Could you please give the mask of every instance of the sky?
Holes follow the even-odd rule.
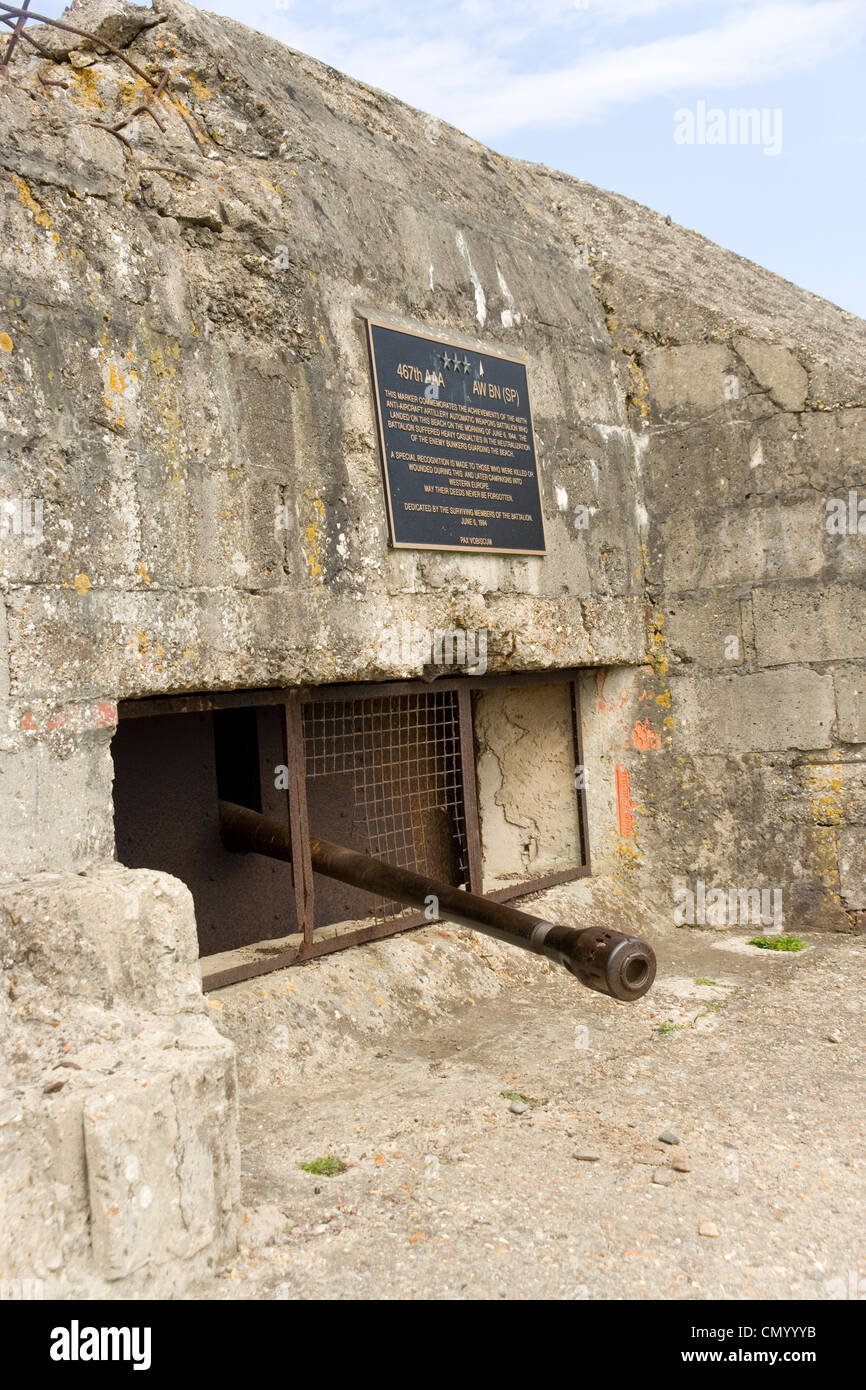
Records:
[[[795,282],[866,318],[866,221],[864,107],[866,88],[866,0],[212,0],[205,8],[226,14],[441,118],[503,153],[544,163],[635,199]],[[57,15],[62,5],[36,0],[34,9]],[[742,130],[736,111],[757,111]]]

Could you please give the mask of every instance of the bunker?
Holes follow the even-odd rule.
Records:
[[[0,380],[0,743],[2,1039],[0,1279],[43,1279],[48,1295],[177,1295],[235,1249],[240,1199],[236,1044],[216,1024],[220,988],[414,927],[424,914],[314,873],[307,847],[316,836],[537,914],[522,897],[573,881],[576,925],[650,937],[674,929],[677,905],[697,887],[781,893],[783,929],[861,930],[866,910],[864,519],[864,323],[642,207],[554,171],[502,157],[453,129],[241,26],[169,0],[143,11],[120,0],[83,0],[61,28],[27,26],[1,79]],[[220,800],[284,822],[293,862],[231,852],[220,839]]]

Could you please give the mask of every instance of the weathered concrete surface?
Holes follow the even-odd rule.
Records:
[[[567,683],[481,691],[476,698],[474,716],[478,797],[485,882],[485,891],[494,891],[508,883],[568,870],[582,858],[577,804],[571,692]]]
[[[130,128],[135,156],[86,121],[108,122],[141,96],[120,64],[84,53],[59,65],[69,90],[3,86],[4,231],[0,269],[12,278],[4,309],[4,491],[44,503],[44,536],[5,538],[3,593],[8,694],[5,778],[16,805],[9,868],[52,868],[105,855],[112,828],[100,710],[122,696],[174,690],[407,675],[382,635],[406,624],[487,631],[490,669],[632,666],[618,765],[632,781],[633,835],[608,817],[590,827],[605,861],[614,851],[652,876],[685,873],[713,847],[680,833],[678,806],[723,802],[737,774],[728,760],[698,774],[695,756],[828,749],[847,762],[863,757],[857,685],[862,675],[863,537],[827,530],[827,501],[864,485],[863,324],[639,206],[556,173],[499,157],[448,127],[234,24],[167,0],[129,42],[136,62],[167,63],[205,154],[173,112],[165,136],[146,120]],[[403,324],[525,354],[533,390],[550,552],[546,560],[388,552],[362,318],[369,309]],[[764,809],[727,806],[730,823],[715,875],[769,874]],[[819,834],[804,868],[840,913],[848,901]],[[60,754],[48,736],[58,718],[70,729],[60,796],[44,770]],[[113,22],[126,41],[140,22],[126,9]],[[86,810],[78,830],[58,818],[61,805]],[[93,22],[109,23],[111,7],[101,1]]]
[[[237,1039],[251,1069],[242,1090],[243,1198],[251,1216],[241,1222],[239,1255],[194,1292],[205,1298],[829,1299],[864,1296],[866,1257],[859,1221],[866,1147],[861,1098],[864,1081],[859,1021],[864,1003],[864,941],[813,933],[810,950],[794,956],[748,948],[742,931],[677,930],[660,924],[651,933],[661,964],[655,991],[628,1009],[585,991],[563,972],[485,939],[443,941],[444,928],[431,928],[299,970],[288,979],[251,982],[209,997],[215,1020]],[[582,913],[583,884],[543,894],[535,908],[558,919]],[[331,1153],[347,1166],[339,1177],[315,1177],[299,1167]],[[329,1054],[316,1016],[328,1020],[335,1053]],[[440,960],[450,981],[447,1008],[442,1007]],[[519,1114],[503,1091],[526,1099]],[[673,1130],[676,1146],[658,1141]]]
[[[144,118],[127,128],[132,153],[103,129],[139,105],[148,87],[116,60],[58,42],[51,89],[40,87],[23,49],[0,87],[0,792],[4,861],[19,920],[36,913],[39,969],[82,918],[81,894],[63,892],[49,913],[40,871],[114,873],[110,746],[118,699],[149,694],[421,675],[386,636],[404,628],[485,630],[490,671],[580,667],[591,849],[601,905],[618,892],[639,929],[670,912],[681,886],[781,892],[786,927],[846,929],[863,924],[864,592],[866,409],[864,323],[635,204],[552,171],[502,158],[447,126],[233,23],[167,0],[143,16],[101,0],[75,17],[106,24],[139,65],[170,69],[179,105],[166,105],[166,133]],[[114,1119],[93,1099],[93,1190],[82,1189],[78,1119],[62,1152],[76,1178],[57,1189],[58,1279],[76,1280],[95,1255],[104,1279],[171,1279],[231,1237],[230,1057],[221,1044],[182,1048],[165,1064],[163,1039],[205,1027],[194,985],[185,1004],[158,971],[156,992],[127,959],[162,960],[159,912],[124,921],[125,885],[106,909],[86,900],[101,994],[65,997],[59,979],[32,984],[51,1016],[66,1007],[75,1047],[131,999],[147,1020],[140,1045],[95,1034],[124,1069],[123,1105],[133,1131],[151,1133],[131,1077],[154,1077],[154,1139],[176,1156],[169,1186],[125,1175]],[[363,319],[370,310],[398,325],[525,357],[532,387],[549,552],[546,559],[388,552]],[[50,1162],[45,1114],[84,1080],[41,1097],[42,1039],[24,1084],[27,1143],[15,1160],[15,1228],[27,1209],[26,1174]],[[139,1181],[151,1190],[165,1221],[133,1203]],[[207,1134],[223,1125],[225,1153],[207,1158]],[[119,1230],[110,1217],[124,1181],[130,1198]],[[188,933],[187,908],[177,899],[175,930]],[[171,1023],[156,1009],[165,988]]]
[[[774,803],[731,804],[739,756],[806,748],[861,760],[863,535],[830,530],[826,505],[864,487],[863,323],[626,200],[548,170],[501,158],[449,127],[235,24],[165,0],[129,44],[136,62],[168,65],[204,153],[171,110],[165,136],[146,120],[130,127],[134,156],[87,120],[108,123],[142,95],[119,63],[82,51],[57,69],[69,88],[26,92],[28,58],[0,93],[4,178],[2,359],[4,496],[41,499],[45,534],[4,538],[0,678],[7,690],[4,780],[15,808],[8,867],[25,871],[85,862],[111,852],[106,710],[118,697],[163,691],[408,675],[383,636],[402,627],[486,630],[490,669],[631,666],[632,687],[617,716],[624,736],[607,774],[630,778],[633,816],[605,815],[591,826],[593,845],[657,880],[712,860],[715,877],[791,878],[766,841],[779,802],[796,793],[780,771]],[[550,552],[546,560],[388,552],[362,316],[369,309],[402,324],[525,355],[533,390]],[[845,916],[839,866],[817,827],[801,862],[829,912]],[[729,822],[720,848],[679,826],[683,806],[724,804]],[[101,2],[93,20],[133,33],[140,21]],[[613,808],[611,784],[590,794]],[[711,747],[724,762],[697,765]]]
[[[214,1030],[200,990],[195,923],[189,890],[166,875],[109,865],[76,875],[46,875],[0,884],[0,1233],[0,1269],[4,1280],[42,1279],[46,1297],[172,1296],[233,1250],[238,1196],[237,1102],[234,1048]]]

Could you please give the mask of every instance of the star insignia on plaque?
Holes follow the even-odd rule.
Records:
[[[452,358],[447,351],[442,356],[444,368],[447,370],[461,371],[465,374],[471,373],[472,368],[470,360],[464,355],[462,362],[456,352]]]

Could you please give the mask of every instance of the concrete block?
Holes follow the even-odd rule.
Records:
[[[783,346],[756,340],[743,336],[733,339],[736,350],[760,385],[768,394],[772,402],[784,411],[802,411],[805,407],[808,384],[808,374],[791,351]]]
[[[737,389],[727,384],[735,372],[736,360],[730,349],[722,344],[694,344],[652,349],[643,355],[643,364],[654,414],[663,417],[696,412],[707,413],[721,409]]]
[[[146,1264],[158,1265],[169,1260],[190,1260],[209,1245],[219,1244],[226,1215],[239,1201],[237,1152],[234,1131],[233,1045],[209,1027],[206,1047],[199,1050],[172,1049],[168,1065],[159,1066],[160,1056],[152,1057],[146,1080],[127,1076],[105,1085],[97,1096],[88,1097],[82,1110],[94,1258],[108,1280],[126,1277]]]
[[[108,1280],[122,1278],[150,1261],[159,1262],[167,1257],[170,1239],[180,1225],[180,1198],[175,1149],[178,1141],[177,1124],[170,1074],[156,1075],[151,1070],[146,1083],[120,1083],[88,1103],[84,1116],[84,1127],[93,1252],[98,1266]]]
[[[841,831],[839,841],[839,862],[841,894],[848,910],[866,910],[866,836],[862,829],[849,829]]]
[[[673,677],[671,681],[677,744],[682,751],[731,754],[795,748],[805,750],[830,747],[830,730],[835,716],[832,677],[807,670],[793,669],[784,671],[709,677]]]
[[[69,998],[97,1001],[108,1007],[124,1002],[162,1014],[202,1011],[197,937],[192,897],[185,885],[166,874],[109,864],[92,867],[84,876],[44,873],[0,885],[0,930],[12,959],[25,960],[34,978],[44,986],[61,990]]]
[[[836,698],[839,738],[845,743],[866,743],[866,666],[852,666],[838,667],[834,672],[834,683]]]
[[[743,602],[736,593],[724,592],[701,598],[686,596],[662,605],[665,616],[665,632],[670,653],[681,661],[694,663],[709,670],[733,670],[745,660],[746,653],[741,606]]]
[[[0,596],[0,701],[8,697],[10,689],[10,676],[8,630],[5,601]]]
[[[825,566],[824,506],[821,498],[811,497],[786,504],[751,504],[746,507],[724,507],[707,499],[699,506],[692,500],[664,515],[657,528],[662,557],[664,581],[669,590],[680,592],[738,583],[758,583],[768,578],[803,578],[819,575]]]
[[[61,871],[114,855],[112,792],[113,769],[109,745],[117,711],[111,701],[54,708],[50,713],[34,704],[12,701],[0,704],[0,795],[3,799],[3,873],[24,874],[45,869]]]
[[[753,594],[753,607],[757,656],[760,665],[770,667],[796,662],[810,663],[866,657],[866,593],[862,585],[839,585],[758,589]]]
[[[829,761],[797,768],[801,795],[800,806],[804,812],[802,818],[812,824],[829,826],[866,825],[866,763]]]

